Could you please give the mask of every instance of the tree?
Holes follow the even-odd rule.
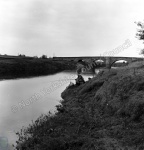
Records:
[[[141,50],[140,54],[143,55],[144,55],[144,49],[141,49]]]
[[[41,58],[43,59],[47,59],[47,55],[42,55]]]
[[[136,37],[140,40],[144,40],[144,23],[140,22],[136,22],[137,26],[141,28],[139,29],[138,30],[136,34]]]
[[[136,23],[139,28],[137,31],[136,36],[139,40],[143,40],[143,44],[144,42],[144,23],[142,22],[136,22]],[[143,55],[144,55],[144,49],[141,49],[141,50],[140,54]]]
[[[38,57],[39,56],[34,56],[32,57],[37,59]]]

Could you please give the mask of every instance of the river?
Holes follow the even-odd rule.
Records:
[[[41,114],[45,114],[49,112],[49,111],[54,112],[55,110],[55,106],[60,103],[59,102],[61,99],[61,94],[64,89],[69,85],[70,81],[74,83],[75,83],[75,78],[77,77],[75,72],[63,72],[52,75],[30,78],[23,79],[7,80],[0,81],[0,133],[0,137],[4,137],[8,139],[8,142],[11,146],[12,142],[14,144],[17,139],[15,132],[20,130],[23,126],[25,127],[32,123],[32,119],[34,122]],[[87,75],[83,75],[83,76],[87,81],[89,79],[87,78],[93,76],[89,74]]]

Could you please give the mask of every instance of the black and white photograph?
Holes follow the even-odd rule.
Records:
[[[144,150],[144,0],[0,0],[0,150]]]

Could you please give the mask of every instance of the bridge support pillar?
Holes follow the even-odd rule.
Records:
[[[109,70],[111,67],[111,57],[106,57],[106,66]]]

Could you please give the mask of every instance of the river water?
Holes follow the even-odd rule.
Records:
[[[38,118],[41,114],[45,114],[49,112],[49,111],[54,112],[55,110],[55,106],[60,103],[59,102],[61,99],[61,94],[64,89],[69,85],[70,81],[74,83],[75,83],[75,78],[77,77],[75,72],[63,72],[52,75],[44,76],[39,77],[22,79],[10,80],[6,80],[0,81],[0,133],[0,137],[5,137],[8,139],[8,143],[10,144],[14,143],[17,139],[15,132],[20,130],[23,126],[27,126]],[[86,81],[88,78],[93,76],[89,74],[87,75],[83,75]]]

